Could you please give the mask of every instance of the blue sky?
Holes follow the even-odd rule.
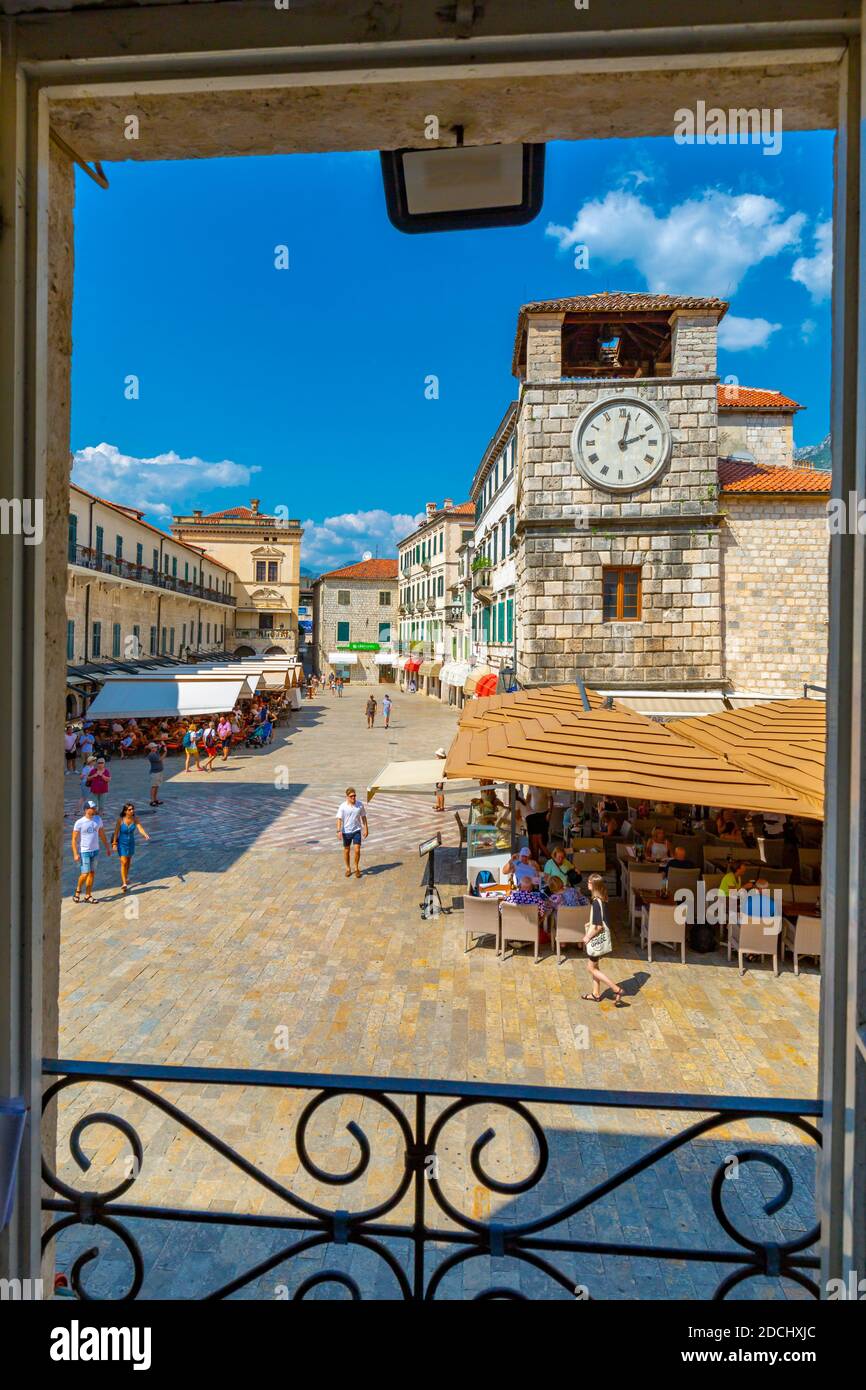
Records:
[[[401,235],[386,219],[377,154],[318,155],[107,166],[110,192],[77,175],[72,441],[76,480],[108,497],[144,508],[150,520],[166,525],[172,512],[229,507],[260,496],[264,509],[282,505],[305,523],[304,566],[314,569],[359,558],[366,549],[387,555],[428,500],[463,500],[481,453],[516,389],[510,366],[518,306],[524,301],[616,289],[718,294],[731,299],[719,365],[721,377],[786,392],[808,407],[795,421],[797,444],[817,443],[828,431],[830,366],[828,237],[832,197],[832,135],[786,135],[778,156],[750,146],[685,146],[668,139],[549,145],[542,214],[528,227],[418,236]],[[288,246],[289,269],[275,269],[275,246]],[[125,379],[138,376],[139,399],[126,399]],[[589,268],[575,268],[577,245],[588,247]],[[425,381],[438,376],[438,399],[425,398]]]

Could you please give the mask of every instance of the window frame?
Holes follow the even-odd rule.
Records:
[[[601,596],[602,614],[602,622],[642,622],[642,567],[631,565],[604,565],[602,569],[602,592]],[[624,579],[627,574],[637,575],[636,607],[638,612],[633,616],[624,616]],[[608,575],[617,575],[616,598],[616,613],[612,616],[607,616],[605,610],[605,591]]]

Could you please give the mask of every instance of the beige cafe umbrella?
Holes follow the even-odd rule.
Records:
[[[446,777],[483,778],[541,786],[550,789],[602,792],[626,798],[728,806],[815,817],[815,807],[792,791],[677,736],[667,727],[627,709],[596,709],[509,717],[505,723],[490,723],[481,729],[460,728],[446,759]]]
[[[826,709],[823,701],[799,699],[747,706],[727,713],[671,721],[667,726],[673,733],[727,760],[731,765],[751,772],[783,786],[808,804],[810,809],[802,814],[823,818],[826,738]]]

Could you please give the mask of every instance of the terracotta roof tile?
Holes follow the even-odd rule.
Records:
[[[831,489],[831,473],[816,469],[772,467],[726,458],[718,460],[718,475],[721,492],[727,494],[829,494]]]
[[[527,302],[519,310],[512,363],[512,373],[518,376],[523,353],[523,340],[526,333],[527,315],[533,313],[603,314],[645,313],[657,311],[669,315],[679,308],[713,311],[720,320],[728,310],[727,301],[714,297],[683,296],[637,292],[603,292],[584,296],[573,296],[551,300]]]
[[[236,507],[204,515],[194,520],[203,522],[221,519],[246,519],[272,523],[276,523],[276,518],[264,513],[254,512],[249,507]]]
[[[800,404],[776,391],[757,388],[720,384],[718,388],[718,405],[720,409],[733,410],[739,409],[748,410],[777,410],[783,412],[794,412],[804,408]]]
[[[398,573],[398,562],[396,558],[365,560],[324,573],[318,577],[324,579],[340,578],[362,580],[396,580]]]

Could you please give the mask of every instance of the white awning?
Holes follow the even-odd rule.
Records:
[[[787,697],[776,694],[759,693],[761,694],[734,692],[728,692],[725,697],[726,705],[733,709],[737,709],[757,704],[772,703]]]
[[[445,781],[445,758],[433,758],[393,762],[389,763],[367,789],[367,800],[371,800],[378,792],[393,791],[416,791],[429,793],[437,782]],[[477,785],[474,779],[448,779],[448,788],[469,788]]]
[[[597,693],[603,697],[611,696],[616,706],[628,708],[647,716],[660,718],[719,713],[727,709],[722,691],[655,690],[651,691],[643,690],[611,691],[602,689]]]
[[[392,653],[385,653],[381,652],[376,654],[374,663],[378,666],[390,665],[395,666],[398,664],[398,658],[396,654]]]
[[[468,662],[458,661],[448,661],[443,666],[439,678],[441,683],[462,688],[471,669]]]
[[[359,661],[359,656],[357,652],[344,651],[328,652],[327,658],[328,662],[333,665],[338,665],[347,664]]]
[[[107,679],[88,710],[88,719],[178,717],[231,712],[239,698],[248,698],[252,693],[247,682],[239,675],[222,680],[180,679],[175,680],[163,678],[142,681],[134,678]]]

